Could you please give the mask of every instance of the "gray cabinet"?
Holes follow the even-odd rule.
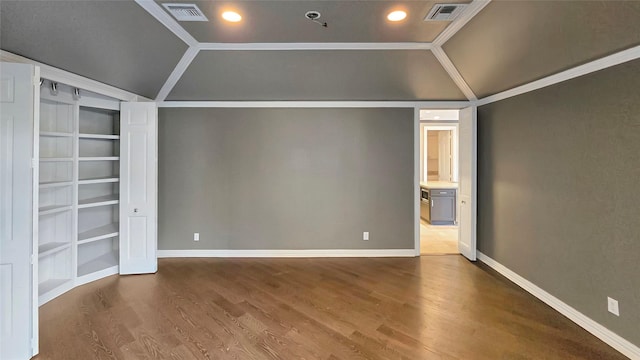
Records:
[[[434,225],[454,225],[456,220],[456,196],[457,191],[454,189],[429,189],[429,195],[430,205],[428,221]]]

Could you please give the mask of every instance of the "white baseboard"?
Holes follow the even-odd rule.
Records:
[[[178,257],[220,257],[237,258],[241,257],[252,258],[270,258],[295,257],[302,258],[325,257],[415,257],[415,249],[315,249],[309,250],[158,250],[157,253],[158,258]]]
[[[571,320],[618,351],[631,359],[640,360],[640,348],[580,312],[514,272],[481,252],[477,252],[477,258],[484,263],[495,270],[499,273]]]

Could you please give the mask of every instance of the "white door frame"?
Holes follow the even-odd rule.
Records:
[[[424,174],[421,174],[421,142],[422,130],[428,126],[430,130],[451,130],[451,126],[455,128],[456,148],[456,179],[459,180],[459,162],[458,146],[457,142],[459,138],[459,134],[458,123],[449,123],[427,122],[420,120],[420,110],[430,108],[423,106],[416,106],[414,109],[414,246],[415,256],[420,256],[420,184],[422,175],[426,175],[426,159],[423,159],[424,163]],[[451,107],[450,110],[460,110],[472,106],[468,103],[467,106],[457,107]],[[477,186],[477,178],[474,178],[474,186]],[[477,156],[477,147],[474,150]],[[426,145],[426,136],[424,139]],[[457,214],[458,222],[460,220]]]

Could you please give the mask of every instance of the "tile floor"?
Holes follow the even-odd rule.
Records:
[[[421,255],[448,254],[459,254],[457,243],[458,239],[458,227],[456,226],[431,225],[421,218],[420,223],[420,241]]]

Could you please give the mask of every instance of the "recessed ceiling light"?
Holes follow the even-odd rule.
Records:
[[[222,13],[222,18],[230,22],[238,22],[242,20],[242,16],[238,13],[233,11],[226,11]]]
[[[405,11],[399,10],[397,11],[390,12],[387,16],[387,19],[390,21],[394,21],[394,22],[403,20],[406,18],[407,14]]]
[[[439,117],[441,116],[434,116],[434,120],[435,118],[436,120],[441,118]]]

